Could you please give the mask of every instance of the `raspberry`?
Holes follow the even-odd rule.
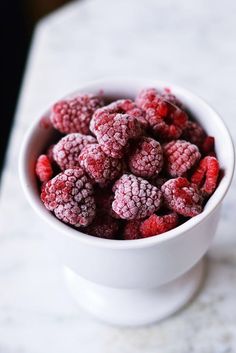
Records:
[[[147,89],[140,92],[136,99],[136,104],[142,109],[146,112],[146,118],[149,124],[153,131],[157,136],[163,140],[168,140],[175,139],[179,138],[187,122],[188,118],[185,112],[178,107],[163,99],[163,97],[158,93],[156,89],[152,88],[151,89]]]
[[[106,186],[110,182],[116,178],[121,174],[123,166],[121,160],[119,159],[112,158],[106,155],[98,144],[92,144],[85,147],[82,151],[79,157],[79,161],[81,166],[88,174],[91,178],[93,180],[97,183],[102,187]]]
[[[93,195],[93,188],[91,183],[81,168],[74,168],[72,169],[68,169],[58,175],[46,183],[41,194],[41,198],[45,206],[48,210],[53,211],[56,217],[66,223],[68,223],[76,227],[85,226],[92,222],[95,215],[95,201]]]
[[[94,125],[94,130],[93,130],[102,149],[108,156],[115,158],[122,158],[124,154],[129,140],[135,138],[139,137],[142,131],[140,123],[137,119],[126,114],[105,114],[104,111]]]
[[[163,151],[167,170],[169,174],[173,177],[177,176],[181,176],[190,169],[191,169],[196,162],[200,159],[201,155],[199,151],[197,146],[186,141],[182,140],[175,140],[177,141],[172,141],[168,143],[163,146]]]
[[[168,180],[161,188],[164,198],[165,203],[168,208],[186,217],[192,217],[197,215],[202,212],[202,206],[203,198],[202,194],[198,188],[196,184],[191,184],[186,178],[181,177],[174,179]]]
[[[130,220],[132,221],[127,221],[127,223],[125,225],[123,232],[123,236],[124,240],[132,240],[141,238],[140,227],[141,221],[137,220]]]
[[[219,170],[220,170],[218,161],[215,157],[209,156],[207,156],[201,160],[198,166],[194,172],[192,176],[191,181],[196,184],[200,189],[201,187],[202,192],[207,195],[211,195],[215,190],[216,188],[219,175]]]
[[[145,114],[144,111],[137,107],[135,103],[132,100],[128,99],[123,99],[113,102],[108,105],[97,110],[94,114],[90,124],[90,129],[94,134],[94,129],[97,124],[99,124],[99,122],[100,118],[104,115],[111,114],[127,114],[137,119],[143,127],[143,128],[147,128],[148,123],[147,122],[145,118]]]
[[[178,215],[174,212],[161,216],[157,216],[156,214],[151,215],[149,218],[142,222],[140,226],[140,232],[143,238],[144,237],[148,237],[161,234],[170,230],[174,228],[178,225]]]
[[[63,133],[69,133],[78,132],[84,134],[89,134],[89,126],[92,116],[96,109],[100,108],[103,104],[101,97],[90,94],[82,94],[72,99],[63,100],[58,102],[53,106],[50,118],[53,125],[56,129]]]
[[[118,221],[104,213],[100,212],[99,211],[94,220],[89,226],[84,229],[84,232],[93,236],[109,239],[114,239],[118,233],[119,227]]]
[[[175,105],[181,109],[183,109],[183,105],[181,101],[173,94],[172,94],[170,89],[166,88],[165,88],[163,92],[161,94],[162,98],[172,104]]]
[[[199,147],[201,146],[204,140],[206,135],[205,132],[201,126],[197,123],[189,120],[189,122],[188,120],[185,128],[184,128],[182,136],[183,139],[188,141],[198,146]]]
[[[160,190],[151,184],[147,181],[139,177],[132,175],[125,174],[113,185],[113,191],[115,192],[115,196],[112,205],[113,210],[120,216],[120,218],[129,220],[136,219],[141,219],[149,216],[159,209],[161,202],[161,194]]]
[[[214,137],[210,136],[206,136],[206,137],[203,142],[201,146],[201,150],[203,154],[207,155],[209,154],[213,154],[214,156],[215,152],[215,142]]]
[[[91,144],[96,142],[96,139],[94,137],[87,135],[83,135],[79,133],[71,133],[62,138],[54,147],[53,150],[53,157],[57,164],[60,166],[61,170],[63,170],[74,167],[79,166],[79,155],[82,150],[86,145]]]
[[[163,157],[162,148],[160,143],[151,138],[147,137],[142,137],[139,141],[135,149],[131,155],[129,159],[129,167],[132,173],[137,176],[146,177],[150,177],[160,172],[162,168],[163,164]]]
[[[35,168],[35,172],[37,176],[41,182],[46,182],[50,180],[53,174],[53,171],[51,163],[47,155],[46,155],[43,154],[38,157]]]

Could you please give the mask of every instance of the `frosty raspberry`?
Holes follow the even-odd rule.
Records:
[[[215,157],[209,156],[207,156],[201,160],[198,166],[194,172],[192,176],[191,181],[200,187],[203,192],[208,195],[211,195],[215,190],[216,189],[220,170],[218,161]]]
[[[140,232],[142,237],[148,237],[161,234],[170,230],[174,228],[178,225],[178,215],[174,212],[165,215],[159,216],[155,214],[152,215],[147,219],[141,223],[140,228]]]

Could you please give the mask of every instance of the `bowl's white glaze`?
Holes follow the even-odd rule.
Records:
[[[52,232],[48,231],[47,237],[48,241],[53,243],[53,247],[57,253],[62,263],[80,276],[90,281],[103,285],[118,288],[153,288],[173,280],[187,271],[200,260],[207,250],[214,235],[219,218],[221,203],[230,185],[234,168],[234,151],[230,134],[218,114],[200,98],[187,90],[172,84],[154,80],[140,79],[109,79],[98,81],[85,85],[79,89],[73,95],[79,92],[86,92],[97,93],[102,90],[105,94],[119,98],[128,97],[134,97],[140,89],[147,87],[154,87],[158,89],[169,87],[180,99],[188,109],[204,127],[209,134],[214,136],[216,140],[216,150],[224,175],[217,189],[208,202],[203,212],[180,226],[160,236],[156,236],[144,239],[126,241],[102,239],[86,235],[69,227],[58,220],[49,212],[45,208],[40,200],[36,179],[34,175],[34,167],[37,156],[45,150],[52,133],[52,128],[40,125],[40,119],[36,120],[27,133],[20,153],[20,177],[23,188],[30,203],[39,216],[55,229]],[[50,111],[46,111],[42,116],[47,116]]]

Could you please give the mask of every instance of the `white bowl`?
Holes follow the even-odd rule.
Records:
[[[169,315],[181,307],[191,298],[198,288],[202,277],[203,269],[201,260],[208,249],[215,233],[220,214],[221,203],[230,185],[234,168],[234,151],[232,141],[228,131],[218,114],[200,98],[185,89],[171,84],[154,80],[136,79],[109,79],[93,82],[82,87],[70,96],[83,92],[99,93],[102,89],[106,95],[119,98],[128,97],[133,98],[140,90],[146,87],[156,87],[158,90],[168,86],[184,104],[187,108],[204,127],[208,134],[214,136],[216,140],[216,152],[224,174],[216,190],[207,203],[202,213],[174,229],[162,235],[138,240],[107,240],[86,235],[62,223],[46,210],[40,199],[34,169],[35,162],[39,154],[43,152],[48,145],[52,134],[52,128],[36,120],[27,133],[21,150],[20,161],[20,179],[26,195],[31,205],[40,217],[50,225],[46,238],[58,256],[60,262],[63,266],[67,282],[76,300],[85,308],[102,319],[115,324],[126,325],[140,325],[159,320]],[[42,115],[48,117],[49,110]]]

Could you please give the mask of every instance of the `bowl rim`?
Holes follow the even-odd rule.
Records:
[[[96,86],[120,84],[125,84],[125,82],[139,83],[142,82],[144,83],[143,87],[154,86],[170,87],[175,91],[182,92],[183,95],[188,96],[200,102],[204,108],[208,109],[214,116],[218,124],[227,136],[229,149],[228,154],[229,163],[228,169],[226,174],[223,178],[225,182],[220,184],[214,193],[211,197],[211,204],[201,213],[175,228],[167,232],[151,237],[132,240],[123,240],[99,238],[83,233],[78,230],[74,229],[60,221],[49,211],[44,207],[40,199],[30,186],[29,176],[27,172],[27,166],[26,151],[31,140],[33,133],[37,130],[40,119],[45,113],[41,115],[31,124],[26,133],[21,146],[19,156],[19,175],[21,184],[27,199],[31,206],[39,216],[49,224],[56,230],[63,233],[67,236],[91,246],[113,249],[135,249],[149,247],[169,241],[192,229],[209,217],[219,205],[225,196],[230,186],[234,172],[235,158],[233,141],[229,131],[225,123],[217,112],[202,98],[191,91],[178,85],[165,81],[147,78],[134,78],[114,77],[90,81],[80,85],[75,91],[62,97],[61,99],[72,96],[80,92],[94,88]]]

